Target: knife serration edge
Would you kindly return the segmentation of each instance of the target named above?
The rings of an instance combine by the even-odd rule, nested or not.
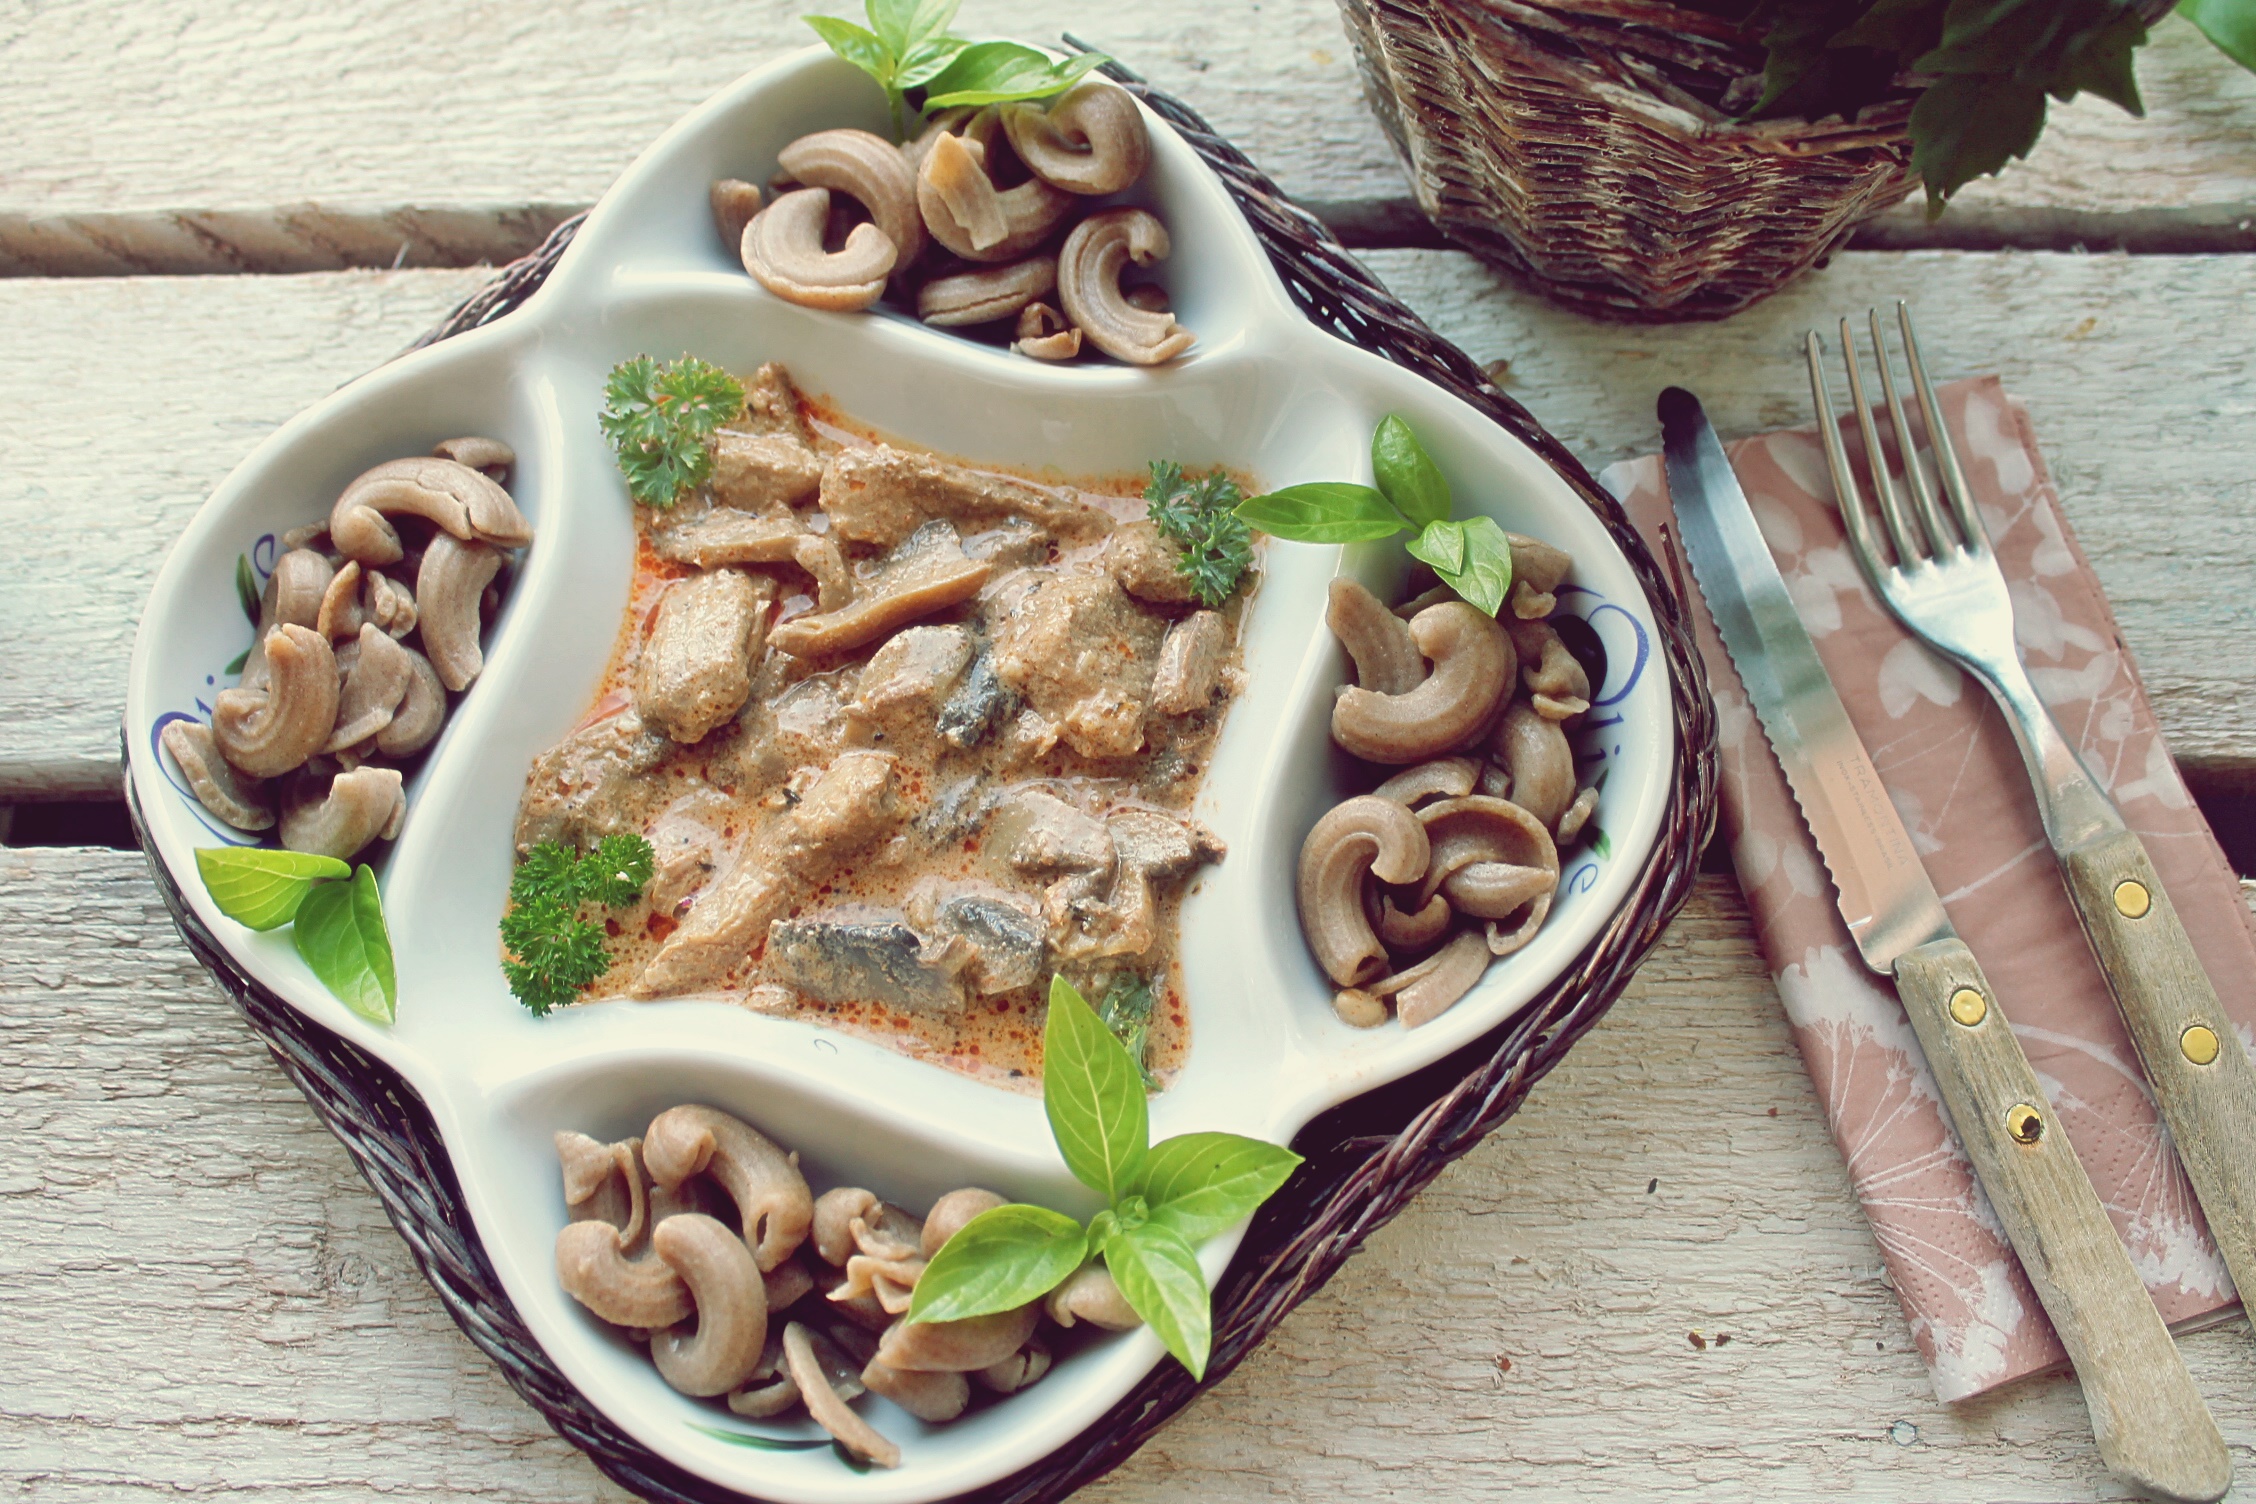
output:
[[[1694,395],[1672,386],[1659,399],[1668,483],[1687,557],[1717,630],[1830,875],[1841,914],[1867,965],[1885,974],[1902,953],[1951,931],[1941,901],[1808,633],[1723,448]]]

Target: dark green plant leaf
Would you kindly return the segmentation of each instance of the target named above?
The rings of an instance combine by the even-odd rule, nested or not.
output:
[[[2069,56],[2051,77],[2042,81],[2054,98],[2066,102],[2080,92],[2090,92],[2115,104],[2134,117],[2143,117],[2144,111],[2135,76],[2134,51],[2147,40],[2147,29],[2136,15],[2128,15],[2095,36]]]
[[[1939,45],[1947,6],[1943,0],[1879,0],[1828,42],[1834,50],[1851,47],[1870,48],[1889,53],[1904,64]]]
[[[2256,73],[2256,5],[2247,0],[2180,0],[2176,12],[2192,23],[2219,49],[2245,69]]]
[[[1508,537],[1492,517],[1478,515],[1459,523],[1463,549],[1461,565],[1447,568],[1430,558],[1442,580],[1462,599],[1493,617],[1498,614],[1510,589],[1514,573]]]
[[[802,18],[836,54],[866,73],[881,85],[891,88],[896,61],[880,37],[866,28],[841,18],[821,15],[807,15]]]
[[[235,573],[235,584],[241,608],[255,630],[261,619],[261,590],[254,569],[248,556],[239,553]]]
[[[376,1023],[391,1024],[396,1012],[396,987],[393,958],[373,869],[362,863],[349,882],[321,883],[306,894],[296,913],[293,934],[296,949],[309,968],[350,1010]]]
[[[228,847],[196,849],[197,868],[211,897],[225,915],[251,929],[265,932],[292,921],[307,894],[321,881],[349,878],[353,871],[347,863],[325,856],[261,848]]]
[[[247,662],[251,649],[247,647],[226,665],[223,672],[230,674],[240,674]]]
[[[818,1438],[791,1438],[770,1436],[689,1422],[690,1429],[732,1445],[759,1450],[790,1452],[815,1450],[832,1445],[832,1439],[826,1436]]]
[[[1847,116],[1891,92],[1898,59],[1890,52],[1876,47],[1836,45],[1844,29],[1858,22],[1866,0],[1802,0],[1768,6],[1769,28],[1764,37],[1767,53],[1764,94],[1749,114],[1751,118]]]
[[[1407,552],[1445,576],[1462,571],[1465,563],[1466,539],[1465,524],[1456,521],[1444,520],[1428,523],[1406,546]]]
[[[1131,1307],[1153,1329],[1166,1347],[1196,1379],[1203,1377],[1211,1346],[1211,1308],[1205,1276],[1189,1243],[1173,1229],[1154,1219],[1132,1230],[1123,1227],[1113,1235],[1104,1249],[1105,1264]]]
[[[1910,116],[1910,133],[1914,144],[1913,165],[1926,184],[1931,215],[1959,187],[1979,176],[1998,172],[2013,158],[2026,157],[2042,131],[2046,109],[2045,90],[1979,75],[1955,74],[1938,79],[1922,93]]]
[[[1103,1026],[1077,989],[1062,976],[1053,976],[1044,1035],[1043,1080],[1045,1112],[1064,1160],[1074,1176],[1115,1203],[1133,1187],[1141,1171],[1148,1148],[1148,1109],[1140,1070],[1119,1041]]]
[[[908,1319],[913,1322],[959,1320],[1013,1310],[1049,1292],[1076,1270],[1087,1256],[1087,1237],[1079,1223],[1059,1213],[1033,1205],[1009,1204],[980,1213],[953,1235],[918,1277]]]
[[[1039,99],[1062,92],[1092,69],[1110,60],[1102,54],[1084,53],[1058,62],[1034,48],[1007,41],[974,42],[959,53],[927,86],[926,109],[937,109]]]
[[[1409,525],[1376,488],[1346,482],[1312,482],[1288,487],[1246,500],[1236,508],[1236,515],[1257,531],[1294,541],[1335,544],[1380,539],[1408,529]]]
[[[1174,1136],[1154,1146],[1147,1159],[1140,1187],[1152,1221],[1171,1229],[1193,1246],[1231,1227],[1250,1214],[1281,1187],[1303,1159],[1284,1147],[1230,1133],[1205,1132]]]
[[[1378,423],[1372,439],[1372,461],[1377,486],[1390,504],[1414,525],[1424,526],[1449,519],[1453,510],[1450,484],[1408,424],[1399,415],[1389,414]]]

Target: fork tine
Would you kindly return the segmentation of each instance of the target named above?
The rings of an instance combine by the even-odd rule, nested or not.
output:
[[[1913,499],[1913,508],[1924,529],[1931,554],[1940,557],[1958,549],[1958,536],[1944,520],[1920,459],[1918,446],[1908,422],[1908,412],[1897,386],[1893,363],[1876,308],[1869,310],[1868,321],[1891,423]]]
[[[1894,548],[1897,566],[1909,568],[1924,556],[1914,545],[1908,523],[1893,483],[1872,410],[1864,391],[1859,359],[1848,319],[1843,317],[1839,325],[1853,409],[1863,441],[1867,464],[1881,514]]]
[[[1868,579],[1877,591],[1884,567],[1876,550],[1870,519],[1843,441],[1826,382],[1821,339],[1814,329],[1807,334],[1805,347],[1814,403],[1818,414],[1820,431],[1836,492],[1837,503],[1852,549]]]
[[[1986,554],[1991,550],[1987,531],[1974,505],[1932,385],[1923,365],[1907,301],[1899,299],[1897,305],[1899,323],[1923,421],[1931,442],[1939,476],[1968,549],[1977,554]]]

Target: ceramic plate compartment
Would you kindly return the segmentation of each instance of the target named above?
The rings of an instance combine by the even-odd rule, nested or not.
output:
[[[1417,1031],[1341,1026],[1297,932],[1292,876],[1302,835],[1325,806],[1370,784],[1329,743],[1328,705],[1348,665],[1322,623],[1325,583],[1343,568],[1386,590],[1400,577],[1400,548],[1333,549],[1270,543],[1245,631],[1248,689],[1231,711],[1196,811],[1230,846],[1185,902],[1182,951],[1193,1038],[1186,1070],[1153,1104],[1154,1135],[1222,1128],[1285,1141],[1316,1112],[1436,1060],[1506,1020],[1581,951],[1629,891],[1659,828],[1674,747],[1665,681],[1650,665],[1651,621],[1634,577],[1593,516],[1537,457],[1470,407],[1305,323],[1217,180],[1155,119],[1155,168],[1137,192],[1167,221],[1177,254],[1164,270],[1176,310],[1201,343],[1168,369],[1041,365],[895,317],[822,314],[780,302],[746,278],[711,229],[705,188],[718,175],[766,181],[781,145],[814,128],[884,125],[882,101],[860,74],[816,50],[754,73],[685,119],[620,179],[540,293],[510,318],[391,363],[318,404],[274,434],[218,490],[166,561],[136,643],[128,711],[132,774],[156,846],[203,919],[249,973],[314,1018],[397,1068],[431,1106],[506,1290],[557,1363],[605,1411],[651,1448],[714,1481],[792,1504],[936,1499],[994,1480],[1042,1456],[1097,1418],[1162,1356],[1144,1331],[1078,1347],[1037,1387],[947,1427],[926,1428],[883,1403],[869,1413],[904,1449],[902,1468],[855,1473],[824,1448],[785,1452],[728,1444],[699,1427],[811,1436],[796,1424],[752,1424],[667,1390],[643,1356],[579,1310],[554,1284],[551,1246],[563,1215],[550,1136],[560,1128],[623,1136],[674,1102],[705,1101],[737,1112],[806,1157],[816,1184],[861,1183],[913,1206],[969,1182],[1085,1213],[1094,1208],[1055,1159],[1038,1099],[990,1088],[851,1037],[713,1001],[597,1004],[536,1021],[508,996],[496,953],[516,803],[530,759],[576,723],[598,684],[630,583],[633,521],[622,484],[594,421],[606,372],[628,355],[694,353],[739,371],[779,359],[809,393],[910,444],[1064,477],[1139,471],[1153,457],[1247,469],[1267,484],[1368,477],[1368,434],[1385,412],[1405,414],[1454,480],[1459,505],[1569,549],[1577,563],[1569,606],[1600,630],[1610,669],[1578,742],[1587,780],[1603,769],[1602,844],[1571,853],[1554,913],[1538,938],[1437,1021]],[[398,1023],[381,1029],[346,1013],[297,962],[286,934],[247,933],[209,905],[192,850],[233,838],[198,812],[153,746],[161,718],[200,712],[249,636],[232,585],[236,556],[313,517],[365,466],[470,431],[506,439],[520,456],[513,489],[538,533],[488,640],[488,667],[413,780],[407,828],[380,866],[401,979]],[[1211,1277],[1226,1265],[1235,1234],[1202,1251]]]

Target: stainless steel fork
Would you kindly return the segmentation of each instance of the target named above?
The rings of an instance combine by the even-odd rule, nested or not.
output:
[[[1874,353],[1910,500],[1907,508],[1893,479],[1847,318],[1839,324],[1849,389],[1887,545],[1874,528],[1832,409],[1818,334],[1806,339],[1812,390],[1839,505],[1854,553],[1874,590],[1904,627],[1975,675],[2001,704],[2022,752],[2067,889],[2142,1060],[2148,1080],[2223,1257],[2244,1297],[2256,1290],[2256,1074],[2142,845],[2060,730],[2030,682],[2016,645],[2013,605],[1920,355],[1908,307],[1899,301],[1898,318],[1926,443],[1949,512],[1939,504],[1898,387],[1878,311],[1868,316]]]

